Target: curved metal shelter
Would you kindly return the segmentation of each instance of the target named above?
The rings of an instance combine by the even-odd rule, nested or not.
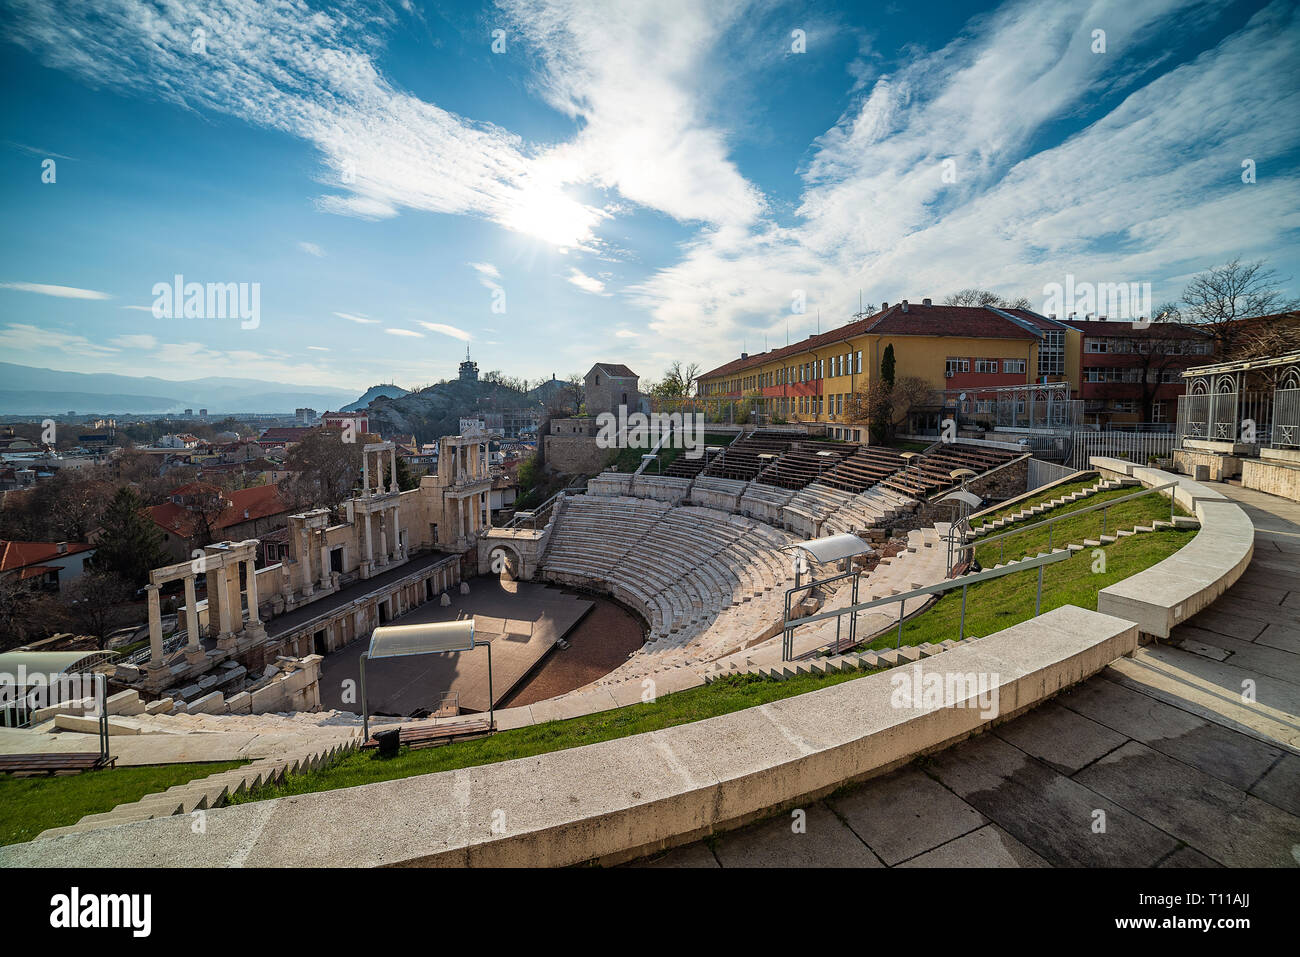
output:
[[[839,561],[858,555],[873,552],[870,544],[855,535],[848,533],[834,535],[783,546],[781,550],[801,550],[819,564],[824,564]]]

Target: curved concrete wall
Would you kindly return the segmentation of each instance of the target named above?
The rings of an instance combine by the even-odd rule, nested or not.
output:
[[[1089,676],[1137,646],[1137,628],[1130,622],[1066,605],[1034,620],[961,645],[924,661],[747,710],[598,744],[467,769],[208,811],[206,835],[196,839],[188,816],[161,818],[0,849],[0,863],[12,866],[562,866],[594,859],[614,860],[692,839],[829,792],[845,782],[879,773],[1022,711]],[[967,682],[945,701],[900,701],[900,683],[951,685],[955,674]],[[997,704],[975,694],[981,679]]]
[[[1183,476],[1114,459],[1093,456],[1091,464],[1106,476],[1131,475],[1148,488],[1178,482],[1172,493],[1177,503],[1197,516],[1201,528],[1192,541],[1171,556],[1145,570],[1098,592],[1098,611],[1137,622],[1144,637],[1167,638],[1175,625],[1208,606],[1239,578],[1253,558],[1254,527],[1244,510],[1217,491]]]

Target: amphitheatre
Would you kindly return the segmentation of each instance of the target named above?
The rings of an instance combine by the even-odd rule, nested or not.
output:
[[[842,441],[801,428],[716,426],[708,455],[630,472],[604,471],[498,528],[486,521],[485,441],[472,435],[443,438],[438,470],[410,492],[383,486],[391,442],[367,446],[365,483],[339,523],[322,511],[291,518],[289,557],[257,570],[247,542],[210,545],[203,560],[154,571],[148,653],[135,662],[66,662],[105,675],[102,691],[45,704],[24,727],[0,729],[4,754],[111,754],[116,766],[226,762],[210,772],[0,847],[5,866],[757,865],[870,866],[1296,866],[1300,852],[1300,504],[1209,476],[1189,444],[1181,473],[1104,455],[1030,486],[1031,453],[1013,443],[969,437],[895,448]],[[390,636],[432,633],[473,632],[467,644],[403,648],[429,656],[382,662]],[[595,655],[604,627],[582,630],[596,618],[633,624],[631,648]],[[160,588],[184,585],[173,634],[164,635]],[[916,809],[904,822],[890,815],[901,801]],[[196,575],[205,575],[209,597],[195,599]]]

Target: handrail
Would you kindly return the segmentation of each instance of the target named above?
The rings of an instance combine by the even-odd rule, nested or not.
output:
[[[1039,570],[1035,611],[1035,618],[1040,614],[1044,566],[1069,559],[1073,554],[1066,549],[1058,549],[1032,558],[1026,558],[991,569],[987,569],[894,595],[859,603],[799,619],[790,620],[788,616],[782,626],[785,633],[782,661],[790,660],[793,653],[793,636],[795,628],[852,614],[851,624],[855,626],[858,612],[874,609],[898,602],[899,610],[897,647],[901,646],[904,602],[916,597],[942,594],[960,587],[962,591],[962,607],[958,639],[964,638],[964,627],[966,600],[966,590],[970,585],[1035,568]],[[856,626],[852,632],[856,636]]]
[[[1105,511],[1118,504],[1136,499],[1154,493],[1158,493],[1176,487],[1179,483],[1171,482],[1164,485],[1148,488],[1139,492],[1076,509],[1072,509],[1061,514],[1036,523],[990,536],[981,536],[968,540],[964,544],[969,547],[981,546],[1010,536],[1049,526],[1053,523],[1099,510]],[[1171,493],[1171,521],[1175,512],[1176,503]],[[1103,515],[1103,534],[1105,534],[1105,520]]]

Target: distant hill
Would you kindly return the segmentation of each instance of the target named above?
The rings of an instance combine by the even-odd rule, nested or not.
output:
[[[351,399],[354,393],[329,387],[303,386],[252,379],[213,377],[179,381],[104,373],[81,373],[37,368],[0,362],[0,414],[58,414],[70,411],[81,413],[162,413],[207,408],[210,414],[251,412],[290,413],[300,407],[327,409]]]
[[[370,387],[360,398],[338,410],[344,412],[360,411],[367,408],[375,398],[382,397],[394,399],[407,395],[409,391],[392,384],[381,384]]]
[[[384,435],[416,435],[419,442],[430,442],[442,436],[458,434],[460,418],[483,413],[499,412],[537,406],[524,393],[501,384],[480,381],[470,382],[453,380],[395,398],[377,397],[369,408],[371,430]]]

